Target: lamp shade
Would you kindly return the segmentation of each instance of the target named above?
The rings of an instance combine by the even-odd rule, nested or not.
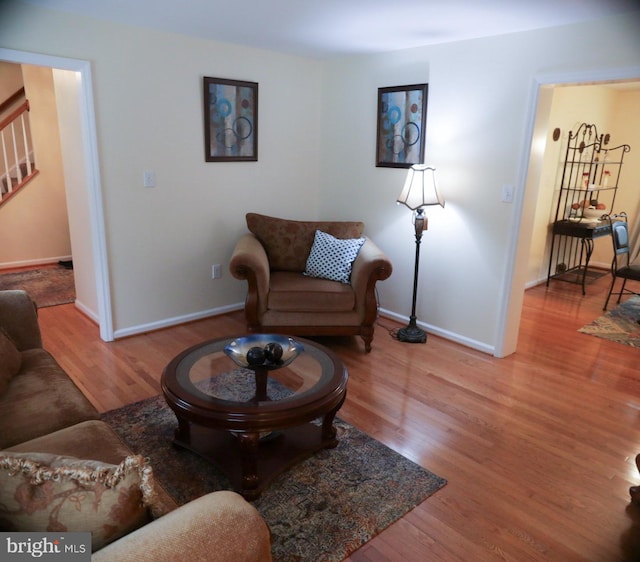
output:
[[[438,193],[434,167],[422,164],[412,165],[408,172],[404,186],[396,202],[406,205],[410,209],[414,211],[419,208],[430,205],[440,205],[444,208],[444,198]]]

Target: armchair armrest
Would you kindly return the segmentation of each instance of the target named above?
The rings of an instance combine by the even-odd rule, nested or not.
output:
[[[270,279],[270,270],[268,257],[264,248],[256,236],[251,233],[246,233],[238,241],[233,252],[229,268],[231,273],[234,277],[248,282],[248,289],[245,310],[255,312],[255,318],[247,318],[249,325],[255,325],[259,323],[258,318],[266,309],[267,297]]]
[[[92,562],[125,562],[133,560],[140,562],[172,562],[179,560],[218,562],[265,562],[271,560],[270,532],[266,523],[255,508],[235,492],[220,491],[208,494],[190,502],[108,545],[92,555]]]
[[[392,274],[392,263],[371,239],[367,238],[352,266],[351,281],[356,297],[356,309],[365,321],[369,323],[374,323],[377,307],[375,292],[375,282],[387,279]]]
[[[20,290],[6,290],[0,292],[0,328],[5,330],[7,334],[11,337],[20,351],[36,348],[42,348],[42,343],[41,334],[38,322],[36,305],[27,292]]]

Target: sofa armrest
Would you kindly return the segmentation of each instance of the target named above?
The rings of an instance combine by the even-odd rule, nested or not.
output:
[[[28,293],[22,290],[6,290],[0,292],[0,329],[3,329],[13,340],[20,351],[42,347],[42,340],[37,315],[37,309],[35,303],[28,294]]]
[[[247,233],[240,238],[234,249],[230,263],[230,272],[235,278],[246,280],[248,284],[248,289],[245,310],[249,313],[254,314],[255,318],[247,318],[249,325],[256,325],[260,322],[258,316],[266,311],[268,289],[269,291],[270,273],[269,261],[266,251],[256,236],[251,233]]]
[[[221,491],[208,494],[190,502],[108,545],[92,555],[92,562],[126,562],[134,560],[138,562],[174,562],[178,560],[217,562],[265,562],[271,560],[270,532],[266,523],[256,509],[237,493],[228,491]]]
[[[356,296],[356,309],[366,323],[372,323],[375,319],[377,304],[375,293],[375,282],[387,279],[392,274],[392,264],[388,258],[373,241],[367,238],[352,266],[351,283]],[[372,316],[371,319],[365,316]]]

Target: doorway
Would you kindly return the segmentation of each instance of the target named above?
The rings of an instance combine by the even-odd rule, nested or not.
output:
[[[1,208],[0,230],[2,239],[7,241],[0,252],[1,271],[0,284],[2,288],[25,288],[40,307],[42,302],[49,306],[58,303],[69,303],[75,293],[73,285],[74,277],[72,267],[64,268],[65,263],[70,263],[72,253],[64,176],[53,73],[50,67],[16,64],[0,60],[0,81],[2,85],[2,99],[14,100],[9,106],[5,105],[4,117],[28,104],[28,112],[5,128],[3,135],[3,153],[2,170],[16,177],[12,184],[18,184],[18,175],[9,164],[25,152],[24,162],[28,161],[33,172],[30,176],[26,163],[22,165],[24,176],[31,178],[18,187],[20,193],[6,206]],[[26,131],[25,140],[21,142],[20,133]],[[9,182],[3,176],[3,186]],[[82,309],[82,301],[78,300],[78,307]]]
[[[636,148],[640,145],[640,116],[636,115],[640,97],[640,81],[610,82],[592,84],[576,84],[541,86],[538,112],[549,111],[544,139],[539,139],[542,152],[542,169],[535,174],[539,177],[532,240],[527,271],[527,288],[546,282],[549,271],[551,236],[548,226],[557,219],[556,212],[561,213],[560,220],[569,212],[562,207],[558,212],[558,206],[567,202],[560,199],[560,188],[566,168],[564,164],[570,131],[575,136],[582,124],[596,126],[592,142],[596,142],[595,133],[604,140],[602,148],[610,152],[608,160],[618,161],[625,158],[621,169],[612,163],[604,173],[612,173],[617,185],[620,171],[620,190],[593,191],[590,201],[595,197],[601,205],[599,215],[624,211],[635,218],[640,201],[640,192],[635,188],[640,171],[640,161],[632,154],[626,157],[619,148],[626,144]],[[609,236],[600,236],[593,239],[589,271],[597,269],[602,273],[609,271],[611,262],[611,242]],[[567,248],[576,248],[580,244],[568,244]],[[579,197],[579,193],[571,192],[571,198]],[[551,97],[550,104],[542,99]],[[554,267],[552,273],[558,273]]]
[[[95,294],[95,311],[91,311],[99,324],[101,340],[108,341],[114,340],[110,295],[110,290],[105,231],[99,170],[95,116],[94,112],[91,68],[88,61],[64,58],[0,48],[0,60],[13,63],[48,67],[53,68],[60,122],[61,142],[67,147],[62,150],[67,188],[71,187],[67,196],[73,248],[75,240],[90,257],[85,261],[93,265],[89,267]],[[73,224],[75,220],[75,235]]]
[[[494,355],[498,357],[504,357],[516,351],[519,328],[525,287],[527,282],[527,269],[534,227],[534,220],[543,161],[545,141],[549,127],[550,102],[549,87],[564,85],[598,84],[640,80],[640,67],[595,70],[587,72],[537,76],[531,88],[526,132],[524,136],[527,140],[523,149],[516,193],[514,214],[516,218],[512,223],[510,241],[508,251],[507,274],[505,278],[498,317],[497,342]]]

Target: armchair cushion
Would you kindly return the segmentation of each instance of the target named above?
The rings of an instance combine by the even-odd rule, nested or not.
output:
[[[311,312],[320,313],[353,311],[355,306],[355,292],[349,284],[341,283],[321,278],[306,277],[299,273],[289,272],[274,272],[271,276],[271,281],[268,299],[268,309],[272,311],[287,312]]]
[[[314,242],[307,260],[304,275],[322,278],[349,284],[350,280],[352,265],[366,239],[364,237],[353,239],[340,239],[316,229]]]
[[[92,531],[92,549],[96,550],[147,523],[148,519],[147,510],[155,507],[153,477],[150,465],[139,455],[127,456],[118,466],[105,463],[43,453],[4,452],[0,453],[0,528],[9,531],[31,532],[72,531]]]
[[[364,229],[364,223],[351,221],[297,221],[271,217],[254,213],[247,213],[246,220],[248,229],[255,235],[265,248],[271,270],[303,272],[314,241],[316,230],[321,230],[339,239],[357,238],[361,237]]]
[[[17,349],[13,341],[1,327],[0,330],[0,357],[2,358],[0,362],[0,395],[5,391],[10,381],[20,370],[22,359],[21,353]]]

